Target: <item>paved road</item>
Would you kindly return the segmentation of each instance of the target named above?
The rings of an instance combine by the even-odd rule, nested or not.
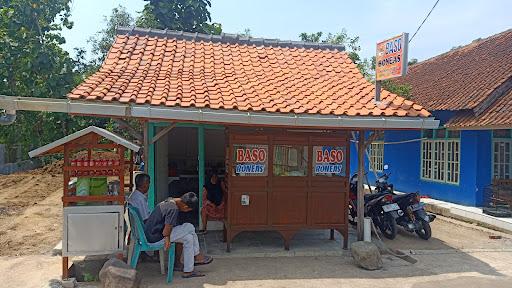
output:
[[[413,265],[391,256],[384,256],[384,268],[379,271],[364,271],[354,266],[349,256],[327,257],[286,257],[264,258],[236,258],[216,259],[212,264],[199,270],[208,273],[208,277],[193,279],[181,279],[178,272],[173,287],[203,287],[207,288],[220,287],[320,287],[412,287],[416,288],[433,287],[467,288],[478,287],[512,287],[512,241],[508,235],[452,220],[444,221],[442,217],[433,224],[434,237],[429,241],[424,241],[406,233],[400,233],[397,239],[385,242],[394,248],[400,248],[411,253],[419,262]],[[0,257],[0,287],[55,287],[55,279],[58,279],[60,271],[60,258],[41,255],[16,257]],[[170,287],[164,284],[164,277],[159,274],[158,263],[142,263],[139,267],[144,276],[144,287]],[[506,238],[495,240],[489,239],[489,235],[500,235]]]

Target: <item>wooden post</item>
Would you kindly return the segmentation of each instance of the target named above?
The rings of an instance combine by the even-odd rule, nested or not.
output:
[[[198,211],[199,215],[199,226],[202,227],[201,210],[203,203],[202,204],[203,192],[203,187],[205,179],[205,141],[204,137],[205,135],[204,130],[204,126],[198,126],[198,187],[199,207]]]
[[[363,181],[365,168],[364,170],[365,136],[365,130],[359,130],[358,149],[358,165],[357,200],[357,235],[358,241],[362,241],[363,239],[364,212],[364,188]]]

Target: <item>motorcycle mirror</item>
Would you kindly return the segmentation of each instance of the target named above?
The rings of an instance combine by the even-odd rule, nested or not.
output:
[[[388,170],[389,168],[389,167],[386,163],[383,167],[384,170]]]

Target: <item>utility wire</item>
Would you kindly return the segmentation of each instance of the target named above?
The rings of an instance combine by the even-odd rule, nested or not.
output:
[[[437,0],[431,9],[422,22],[417,29],[413,35],[409,40],[409,44],[411,42],[420,29],[426,21],[434,9],[437,5],[440,0]]]

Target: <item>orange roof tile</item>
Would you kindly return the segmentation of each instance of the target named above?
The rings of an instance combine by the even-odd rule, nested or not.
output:
[[[504,128],[508,128],[512,127],[512,90],[501,97],[482,113],[477,115],[472,111],[462,111],[457,113],[446,125],[447,127],[454,128],[483,127],[496,128],[500,127]]]
[[[430,113],[421,106],[386,91],[381,92],[381,104],[374,103],[374,85],[365,79],[340,45],[336,45],[248,38],[225,34],[221,36],[158,30],[121,29],[101,68],[67,95],[70,100],[84,99],[98,101],[144,104],[173,107],[177,106],[219,109],[235,109],[241,111],[259,111],[302,114],[324,114],[354,116],[393,116],[430,117]]]
[[[470,44],[410,66],[406,76],[393,81],[410,84],[412,89],[412,100],[430,110],[458,110],[478,108],[481,104],[486,105],[486,99],[499,86],[512,77],[512,29],[505,31],[482,40],[477,40]]]

